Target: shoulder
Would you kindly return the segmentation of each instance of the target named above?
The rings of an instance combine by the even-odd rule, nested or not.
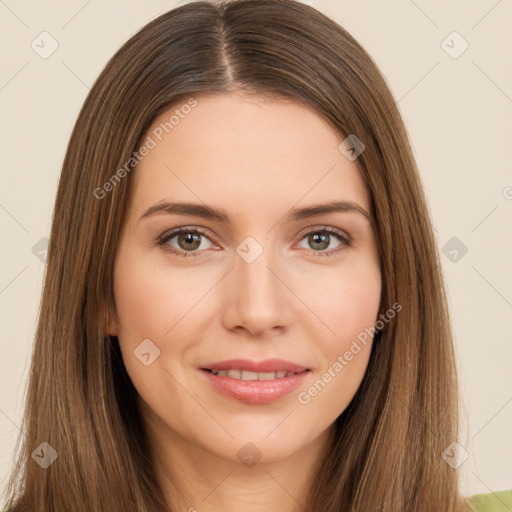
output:
[[[475,512],[508,512],[512,510],[512,490],[505,491],[501,491],[488,494],[480,494],[469,498],[469,503]]]

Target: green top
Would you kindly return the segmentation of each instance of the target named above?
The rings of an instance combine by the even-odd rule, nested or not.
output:
[[[512,512],[512,490],[508,490],[506,491],[501,491],[488,494],[481,494],[473,496],[468,501],[475,512]]]

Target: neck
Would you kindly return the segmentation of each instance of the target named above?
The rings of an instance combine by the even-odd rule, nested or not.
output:
[[[296,512],[305,510],[307,496],[311,485],[328,449],[332,444],[334,432],[333,426],[325,431],[313,442],[282,460],[262,460],[253,465],[246,465],[237,458],[221,457],[169,430],[152,429],[150,420],[147,424],[151,446],[157,476],[171,510],[180,510],[190,512]]]

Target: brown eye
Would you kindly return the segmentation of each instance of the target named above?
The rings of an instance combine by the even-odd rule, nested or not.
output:
[[[214,245],[205,234],[196,229],[188,228],[180,228],[161,236],[158,241],[158,244],[165,250],[180,256],[198,256],[206,249],[210,248]]]
[[[316,233],[308,235],[308,242],[312,248],[320,250],[325,250],[329,246],[330,240],[330,235],[323,233]]]
[[[201,236],[200,234],[189,232],[191,233],[182,233],[178,235],[177,239],[179,247],[184,250],[194,250],[200,247],[201,241]]]
[[[314,256],[328,256],[341,251],[347,247],[350,247],[351,243],[350,237],[342,232],[330,227],[325,227],[321,229],[312,230],[305,234],[301,240],[301,242],[306,241],[307,247],[301,246],[303,248],[308,249],[312,252]]]

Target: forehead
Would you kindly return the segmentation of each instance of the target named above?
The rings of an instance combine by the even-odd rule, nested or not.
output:
[[[200,201],[227,209],[230,205],[239,216],[263,214],[262,208],[282,210],[297,204],[339,200],[354,201],[369,211],[369,197],[356,163],[347,159],[338,148],[344,136],[335,132],[315,111],[295,101],[235,94],[225,95],[195,95],[195,104],[185,99],[169,108],[155,119],[142,140],[150,140],[153,147],[138,165],[132,177],[132,204],[136,214],[162,199]]]

